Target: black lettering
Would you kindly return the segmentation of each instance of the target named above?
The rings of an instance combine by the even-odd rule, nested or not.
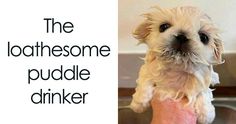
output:
[[[65,101],[70,104],[72,103],[66,98],[72,93],[69,93],[65,94],[65,90],[63,88],[63,94],[62,92],[63,96],[62,94],[63,98],[62,96],[63,102],[64,104],[65,102]]]
[[[85,69],[82,69],[79,74],[80,78],[80,79],[84,80],[88,80],[90,78],[90,74],[89,70]]]
[[[49,20],[51,20],[51,18],[44,18],[45,21],[46,19],[46,33],[49,33]]]
[[[100,55],[103,55],[101,56],[106,57],[110,55],[110,48],[106,45],[105,45],[101,47],[100,50]],[[105,52],[106,52],[106,53],[105,54]]]
[[[30,84],[30,81],[33,80],[37,80],[39,78],[39,74],[38,70],[34,69],[28,69],[28,84]],[[32,77],[31,72],[35,72],[37,76],[33,78]]]
[[[42,90],[41,88],[39,93],[36,92],[31,95],[31,101],[35,104],[42,104]],[[37,99],[34,97],[38,96],[40,98],[36,101],[35,99]]]
[[[71,55],[75,57],[80,55],[81,54],[81,50],[79,46],[75,45],[71,47],[70,51]],[[75,50],[79,52],[76,54],[73,52],[74,48],[78,48]]]
[[[61,56],[62,55],[61,51],[62,53],[62,49],[59,45],[55,45],[52,49],[52,54],[57,57]],[[59,52],[59,54],[54,53],[56,52]]]
[[[69,33],[71,33],[73,31],[73,27],[74,27],[72,23],[70,22],[65,22],[63,26],[63,28],[64,32]],[[67,29],[69,30],[66,30]]]

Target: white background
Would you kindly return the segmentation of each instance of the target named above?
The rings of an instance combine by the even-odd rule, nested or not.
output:
[[[0,124],[117,124],[117,82],[117,58],[118,50],[117,23],[117,14],[118,1],[114,0],[80,0],[75,1],[67,0],[62,1],[58,0],[53,1],[45,0],[36,1],[30,0],[9,0],[0,2],[0,76]],[[76,44],[78,45],[95,44],[99,46],[104,45],[109,45],[111,49],[111,53],[109,57],[103,58],[102,57],[86,58],[60,57],[62,58],[48,57],[37,57],[33,58],[21,57],[7,57],[7,43],[9,40],[13,44],[24,45],[28,44],[33,46],[38,41],[42,41],[46,44],[51,45],[72,45]],[[27,69],[34,68],[41,68],[48,69],[59,68],[61,64],[67,67],[72,67],[72,65],[79,65],[79,68],[88,68],[91,73],[91,78],[86,82],[78,81],[37,81],[27,85]],[[30,102],[30,97],[33,92],[39,91],[40,87],[46,90],[50,88],[54,91],[60,91],[63,87],[68,92],[90,92],[86,100],[86,104],[72,105],[67,104],[45,105],[36,105]],[[62,22],[71,21],[74,25],[74,31],[69,34],[62,33],[46,34],[46,22],[42,19],[46,17],[52,17]]]

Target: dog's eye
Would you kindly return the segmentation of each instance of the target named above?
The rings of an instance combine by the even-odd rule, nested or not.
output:
[[[168,23],[164,23],[160,25],[159,30],[161,33],[165,31],[166,30],[172,26]]]
[[[207,44],[209,43],[209,36],[208,38],[207,34],[201,32],[197,33],[199,34],[200,39],[202,43],[206,45]]]

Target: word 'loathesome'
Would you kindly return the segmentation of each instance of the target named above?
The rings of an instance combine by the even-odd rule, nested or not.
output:
[[[30,57],[42,57],[47,56],[52,57],[50,56],[59,57],[70,57],[68,56],[77,57],[97,57],[101,56],[102,57],[106,57],[110,55],[110,47],[106,45],[99,46],[95,45],[80,45],[82,46],[76,45],[62,45],[64,46],[57,45],[49,46],[51,45],[46,45],[42,42],[38,43],[37,41],[35,45],[26,45],[22,46],[16,45],[12,45],[9,41],[8,43],[8,57],[17,57],[21,56]]]

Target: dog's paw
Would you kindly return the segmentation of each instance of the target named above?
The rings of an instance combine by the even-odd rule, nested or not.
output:
[[[213,122],[215,115],[215,114],[213,111],[212,114],[211,112],[209,116],[209,114],[207,115],[205,114],[199,115],[197,121],[198,119],[198,124],[211,124]]]
[[[215,111],[213,106],[209,106],[209,110],[211,111],[205,111],[201,113],[199,113],[198,118],[199,119],[197,119],[199,124],[210,124],[214,121],[215,115]]]
[[[132,101],[130,105],[130,107],[133,111],[137,113],[141,113],[145,111],[146,109],[147,108],[143,105],[141,104],[143,103],[138,103],[134,101]]]
[[[199,123],[200,124],[211,124],[213,121],[215,117],[215,108],[212,104],[211,102],[213,98],[212,93],[210,89],[209,89],[205,91],[200,94],[197,98],[197,100],[195,104],[195,110],[197,114],[197,119]]]

